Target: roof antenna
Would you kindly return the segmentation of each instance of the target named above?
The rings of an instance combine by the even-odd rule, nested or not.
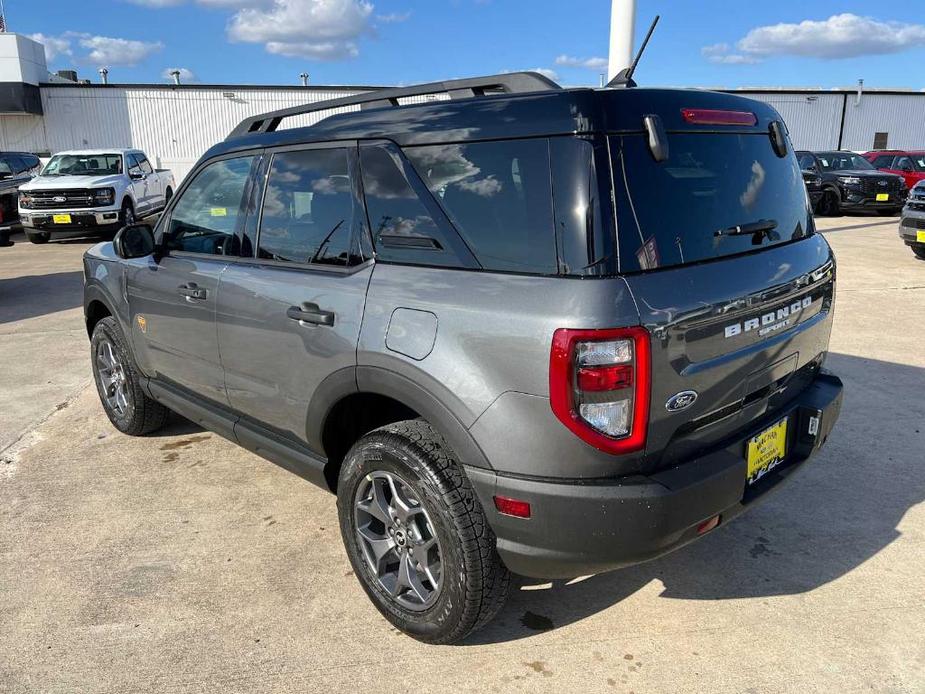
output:
[[[629,67],[622,70],[606,85],[607,88],[620,87],[629,88],[638,86],[632,77],[661,16],[656,15],[632,63]]]

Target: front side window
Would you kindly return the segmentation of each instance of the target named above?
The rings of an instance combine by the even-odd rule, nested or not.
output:
[[[357,252],[352,252],[354,201],[348,166],[348,153],[346,149],[317,149],[278,153],[273,156],[268,178],[257,245],[258,258],[294,263],[345,266],[354,264],[359,260]]]
[[[472,252],[485,269],[550,274],[557,273],[556,239],[553,220],[548,141],[539,139],[412,147],[404,148],[405,153],[432,193],[438,200]]]
[[[177,200],[170,216],[165,233],[166,250],[208,254],[233,255],[237,253],[237,230],[244,217],[243,206],[245,194],[254,157],[250,156],[218,161],[201,170]]]
[[[143,173],[148,174],[153,173],[153,169],[150,163],[144,155],[138,154],[140,155],[136,155],[136,159],[140,168]]]

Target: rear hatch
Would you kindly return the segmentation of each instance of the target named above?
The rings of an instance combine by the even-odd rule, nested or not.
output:
[[[646,468],[655,469],[672,465],[775,421],[775,415],[816,376],[828,346],[834,288],[834,260],[826,241],[815,232],[802,175],[788,141],[784,152],[775,151],[769,129],[781,117],[766,104],[730,95],[691,91],[641,91],[612,105],[608,139],[613,181],[620,266],[652,338],[650,411]],[[660,129],[639,130],[645,114],[659,114]],[[657,161],[650,143],[653,137],[667,147],[667,158]]]

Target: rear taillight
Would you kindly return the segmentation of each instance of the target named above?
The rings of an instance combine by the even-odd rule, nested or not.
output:
[[[583,440],[601,450],[611,453],[626,453],[640,450],[645,447],[648,419],[650,384],[650,340],[648,332],[642,327],[619,329],[593,330],[559,329],[554,333],[550,359],[550,398],[552,409],[558,419]]]
[[[688,123],[705,125],[729,125],[752,126],[757,123],[757,117],[754,113],[741,111],[693,108],[683,108],[681,111],[683,119]]]

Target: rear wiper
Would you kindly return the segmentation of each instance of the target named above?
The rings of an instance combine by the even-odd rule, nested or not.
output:
[[[773,240],[772,232],[778,225],[777,220],[758,220],[758,221],[746,224],[733,226],[725,229],[718,230],[714,232],[714,237],[750,235],[754,237],[753,241],[759,244],[763,236],[768,236],[768,238]]]

